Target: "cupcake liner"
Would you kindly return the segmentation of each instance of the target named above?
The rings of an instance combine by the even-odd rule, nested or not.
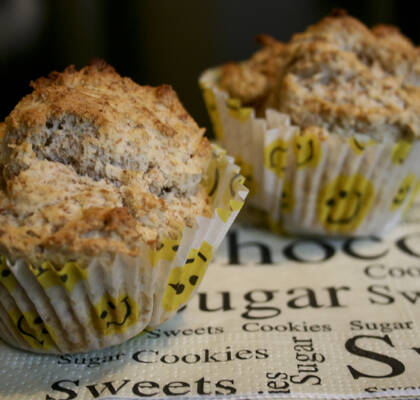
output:
[[[218,87],[220,69],[214,68],[204,72],[199,79],[205,102],[219,142],[236,160],[250,190],[249,204],[265,212],[270,227],[274,232],[311,235],[346,236],[374,234],[383,234],[398,223],[413,201],[420,176],[420,141],[391,141],[377,142],[364,135],[351,134],[347,137],[331,134],[325,139],[315,128],[302,133],[298,126],[293,126],[288,115],[270,109],[266,110],[265,118],[257,118],[252,108],[242,107],[237,99],[229,98],[228,94]]]
[[[214,146],[212,159],[204,184],[212,198],[212,217],[196,217],[196,224],[191,228],[186,227],[178,239],[164,239],[159,250],[152,250],[144,243],[140,243],[138,256],[132,257],[115,254],[111,259],[99,256],[93,258],[87,267],[82,268],[73,260],[62,266],[55,266],[47,260],[36,268],[22,258],[13,263],[0,254],[0,337],[13,346],[32,351],[47,353],[71,353],[103,348],[120,343],[140,333],[146,328],[152,328],[171,318],[189,299],[196,292],[211,259],[242,206],[248,191],[242,184],[244,179],[239,175],[239,169],[222,150]]]

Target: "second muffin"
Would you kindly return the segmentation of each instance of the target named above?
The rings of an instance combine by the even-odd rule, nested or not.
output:
[[[382,25],[370,30],[358,21],[341,11],[308,28],[304,33],[294,35],[288,44],[280,43],[267,36],[258,38],[264,47],[249,60],[241,63],[229,63],[221,67],[206,71],[199,79],[216,134],[228,151],[235,155],[247,179],[251,194],[250,203],[266,212],[273,230],[304,234],[351,235],[381,233],[396,225],[419,189],[420,165],[417,160],[420,153],[420,126],[419,107],[420,63],[419,52],[396,28]]]

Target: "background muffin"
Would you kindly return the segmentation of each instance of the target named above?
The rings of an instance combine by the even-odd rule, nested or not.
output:
[[[244,63],[230,63],[204,74],[200,81],[218,135],[229,151],[233,152],[249,171],[251,185],[256,193],[253,203],[269,213],[272,221],[283,226],[287,231],[300,233],[345,234],[381,232],[396,223],[405,209],[419,175],[415,160],[420,134],[419,104],[420,62],[418,50],[396,28],[382,25],[370,30],[358,21],[342,12],[337,12],[299,34],[294,35],[288,44],[278,43],[274,39],[263,37],[264,48]],[[286,197],[292,199],[286,208],[281,201]],[[344,202],[334,199],[341,192]],[[257,145],[260,149],[259,156],[254,154]]]
[[[109,65],[99,61],[78,71],[71,67],[60,73],[53,73],[32,83],[34,91],[21,100],[2,125],[0,213],[0,245],[2,276],[0,283],[1,320],[5,327],[2,337],[13,344],[42,351],[80,351],[114,344],[138,333],[148,325],[162,322],[187,300],[200,281],[213,252],[242,204],[234,203],[235,211],[228,203],[240,196],[240,182],[236,178],[234,194],[223,196],[229,189],[229,177],[237,175],[237,169],[221,154],[214,151],[201,130],[184,109],[170,86],[139,86],[129,79],[120,77]],[[217,185],[207,174],[223,163],[222,177],[228,178],[228,183]],[[191,265],[185,271],[195,277],[188,290],[183,282],[184,265],[187,259]],[[226,209],[223,221],[216,214],[216,208]],[[169,293],[182,296],[182,302]],[[216,191],[220,199],[214,202]]]
[[[270,107],[289,114],[292,123],[304,128],[312,126],[323,127],[328,133],[336,133],[348,136],[356,133],[368,135],[378,140],[387,139],[411,139],[420,137],[419,97],[420,75],[420,59],[418,49],[394,27],[381,25],[370,30],[360,22],[350,16],[339,14],[324,18],[321,22],[308,28],[304,33],[294,35],[289,43],[281,44],[273,39],[263,40],[264,48],[255,54],[250,60],[240,64],[231,63],[222,67],[220,84],[232,96],[241,100],[242,104],[256,107],[260,112]]]

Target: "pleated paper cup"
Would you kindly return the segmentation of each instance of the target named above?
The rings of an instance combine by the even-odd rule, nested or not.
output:
[[[265,118],[257,118],[254,109],[242,106],[238,100],[229,97],[227,93],[218,87],[220,68],[206,70],[199,79],[205,102],[218,140],[227,151],[234,156],[246,179],[245,184],[250,190],[250,196],[247,202],[251,206],[263,211],[271,229],[276,232],[307,235],[348,236],[382,234],[388,231],[399,222],[412,203],[420,187],[420,141],[399,141],[385,140],[381,142],[374,141],[364,135],[351,135],[347,137],[331,134],[326,138],[317,127],[303,131],[292,124],[288,115],[270,109],[266,110]]]
[[[184,229],[178,240],[166,239],[158,250],[153,250],[144,243],[139,244],[139,256],[132,257],[115,254],[111,259],[99,256],[92,259],[87,267],[80,267],[75,260],[60,266],[54,265],[47,260],[39,266],[33,266],[23,259],[12,263],[4,256],[0,256],[0,337],[12,346],[31,351],[46,353],[71,353],[99,349],[121,343],[142,332],[145,328],[152,329],[172,317],[189,299],[196,291],[214,254],[240,210],[248,191],[242,184],[244,179],[239,173],[239,169],[225,152],[214,146],[212,160],[204,183],[212,199],[212,214],[210,218],[198,217],[193,227]]]

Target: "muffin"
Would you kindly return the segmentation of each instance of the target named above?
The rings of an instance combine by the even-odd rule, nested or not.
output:
[[[340,236],[384,233],[397,223],[411,203],[411,198],[420,179],[420,164],[416,161],[420,154],[420,52],[396,27],[383,25],[370,29],[341,10],[325,18],[302,33],[294,35],[288,43],[281,43],[266,35],[258,38],[263,47],[248,60],[238,63],[233,62],[205,71],[200,78],[200,83],[216,135],[227,150],[235,156],[242,169],[251,193],[249,203],[263,211],[273,229],[281,232]]]
[[[152,328],[170,318],[189,298],[198,286],[210,260],[242,205],[246,194],[238,168],[224,152],[210,144],[204,134],[183,107],[173,89],[166,85],[158,87],[142,86],[118,75],[113,68],[101,61],[96,61],[78,71],[73,66],[30,83],[34,91],[23,98],[1,125],[0,202],[0,337],[8,343],[27,350],[56,353],[85,351],[114,345],[138,334],[147,327]]]

